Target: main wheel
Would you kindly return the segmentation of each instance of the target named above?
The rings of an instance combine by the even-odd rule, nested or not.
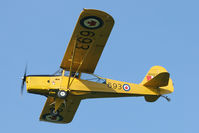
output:
[[[67,92],[63,90],[59,90],[61,91],[58,91],[57,96],[62,99],[65,99],[67,95]]]

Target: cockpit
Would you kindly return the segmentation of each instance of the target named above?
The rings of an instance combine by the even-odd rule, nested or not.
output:
[[[83,73],[79,73],[71,72],[71,77],[73,77],[83,80],[92,81],[93,82],[102,83],[106,84],[106,79],[94,74]],[[62,70],[58,70],[58,71],[53,74],[53,75],[58,76],[62,75]],[[65,71],[64,77],[65,76],[69,76],[70,74],[70,72],[69,71]]]

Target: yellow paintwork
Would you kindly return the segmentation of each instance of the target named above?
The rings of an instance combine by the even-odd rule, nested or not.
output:
[[[146,95],[162,95],[167,94],[172,92],[174,91],[169,88],[165,87],[155,88],[147,87],[141,84],[137,84],[119,81],[108,79],[106,79],[106,84],[93,82],[91,81],[84,80],[78,79],[75,78],[72,84],[69,89],[70,89],[71,94],[82,96],[87,99],[86,94],[88,94],[88,95],[93,92],[95,93],[99,93],[98,95],[99,97],[103,97],[103,93],[115,94],[130,95],[134,96],[135,95],[143,96]],[[68,77],[64,76],[63,79],[62,78],[62,76],[45,77],[45,76],[31,76],[27,78],[26,82],[27,86],[27,91],[33,93],[40,93],[46,95],[51,90],[61,89],[60,88],[61,85],[63,90],[67,90]],[[130,90],[126,92],[123,88],[123,84],[127,84],[130,86]],[[49,78],[50,80],[49,84],[48,82]],[[118,86],[114,86],[115,83]],[[61,80],[61,78],[62,79],[62,83]],[[112,95],[109,96],[112,97]]]
[[[40,119],[42,121],[47,121],[57,123],[67,123],[71,122],[80,103],[82,99],[95,98],[120,97],[125,97],[144,96],[146,101],[151,102],[155,102],[161,95],[172,93],[174,90],[172,80],[168,77],[170,76],[166,69],[160,66],[155,66],[151,68],[140,84],[136,84],[104,78],[96,77],[105,80],[105,82],[101,83],[81,79],[81,73],[93,73],[100,57],[104,47],[114,24],[113,18],[108,14],[104,12],[98,10],[88,9],[84,9],[80,15],[63,59],[60,67],[64,69],[60,76],[48,75],[32,75],[26,76],[26,87],[28,92],[31,93],[43,95],[47,97],[46,103],[41,114]],[[62,99],[57,96],[57,92],[60,90],[65,90],[67,93],[66,99]],[[64,76],[65,70],[69,70],[70,72],[69,76]],[[79,74],[75,79],[76,73],[73,77],[74,72]],[[53,114],[54,113],[59,113],[57,115]],[[55,111],[52,113],[53,109]]]
[[[74,46],[77,42],[76,51],[76,53],[74,57],[74,61],[72,69],[73,72],[76,72],[79,68],[79,72],[92,73],[93,73],[100,57],[105,45],[107,41],[111,31],[114,24],[114,21],[112,17],[108,14],[102,11],[91,9],[84,9],[81,13],[78,20],[74,30],[70,41],[67,48],[66,52],[64,56],[60,67],[64,69],[69,70],[72,59],[72,55]],[[90,29],[83,26],[82,27],[81,21],[88,16],[96,16],[102,21],[102,25],[97,28]],[[81,63],[82,64],[80,69],[79,67]]]
[[[147,76],[153,76],[154,77],[160,73],[164,72],[168,72],[167,71],[164,67],[158,66],[153,66],[146,75],[142,82],[141,83],[142,86],[144,84],[149,81],[147,81]],[[174,90],[173,83],[170,77],[169,80],[169,81],[167,86],[163,87],[160,87],[166,91],[168,91],[168,93],[172,93]]]
[[[145,86],[147,79],[146,77],[151,75],[155,77],[158,73],[167,72],[164,68],[159,66],[156,66],[151,68],[151,69],[144,79],[141,84],[137,84],[125,82],[110,79],[102,78],[106,80],[106,83],[99,83],[80,79],[74,78],[72,78],[73,82],[69,89],[69,96],[67,97],[68,101],[66,105],[71,107],[65,109],[63,105],[64,101],[57,98],[56,93],[59,90],[68,90],[67,87],[69,77],[65,76],[29,76],[26,77],[26,83],[27,91],[30,93],[38,94],[47,96],[49,97],[54,97],[53,103],[54,102],[56,103],[54,104],[49,104],[48,99],[40,117],[40,120],[44,121],[48,121],[56,123],[67,123],[71,122],[78,107],[80,102],[82,99],[95,98],[119,97],[127,97],[132,96],[130,97],[139,96],[144,96],[146,101],[150,102],[154,102],[155,101],[162,95],[172,93],[174,89],[172,81],[169,77],[169,82],[167,86],[161,87],[155,87]],[[55,110],[65,110],[55,119],[63,118],[63,120],[54,120],[56,121],[49,119],[54,116],[50,116],[50,110],[51,108],[55,108]],[[130,86],[130,90],[126,91],[125,91],[123,87],[126,84]],[[158,72],[154,72],[154,68],[158,68],[155,70]],[[73,110],[74,111],[69,111],[69,110]],[[46,117],[45,119],[43,118]]]

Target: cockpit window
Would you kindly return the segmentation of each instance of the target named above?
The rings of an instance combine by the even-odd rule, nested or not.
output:
[[[106,84],[106,79],[104,79],[98,76],[93,74],[81,73],[82,74],[73,72],[71,73],[71,77],[79,78],[83,80],[94,81],[92,82],[102,83]],[[57,76],[61,76],[62,74],[62,70],[57,70],[59,71],[56,71],[53,75]],[[64,77],[65,76],[69,76],[70,72],[69,71],[65,71]]]
[[[106,83],[106,79],[101,78],[93,74],[81,73],[81,79],[95,82],[100,83],[104,83],[105,84]]]

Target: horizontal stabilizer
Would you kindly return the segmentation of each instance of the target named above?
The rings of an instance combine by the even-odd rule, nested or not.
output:
[[[160,73],[153,78],[149,80],[149,81],[144,84],[144,86],[155,87],[160,87],[167,86],[169,81],[170,74],[167,72],[163,72],[161,73]]]

